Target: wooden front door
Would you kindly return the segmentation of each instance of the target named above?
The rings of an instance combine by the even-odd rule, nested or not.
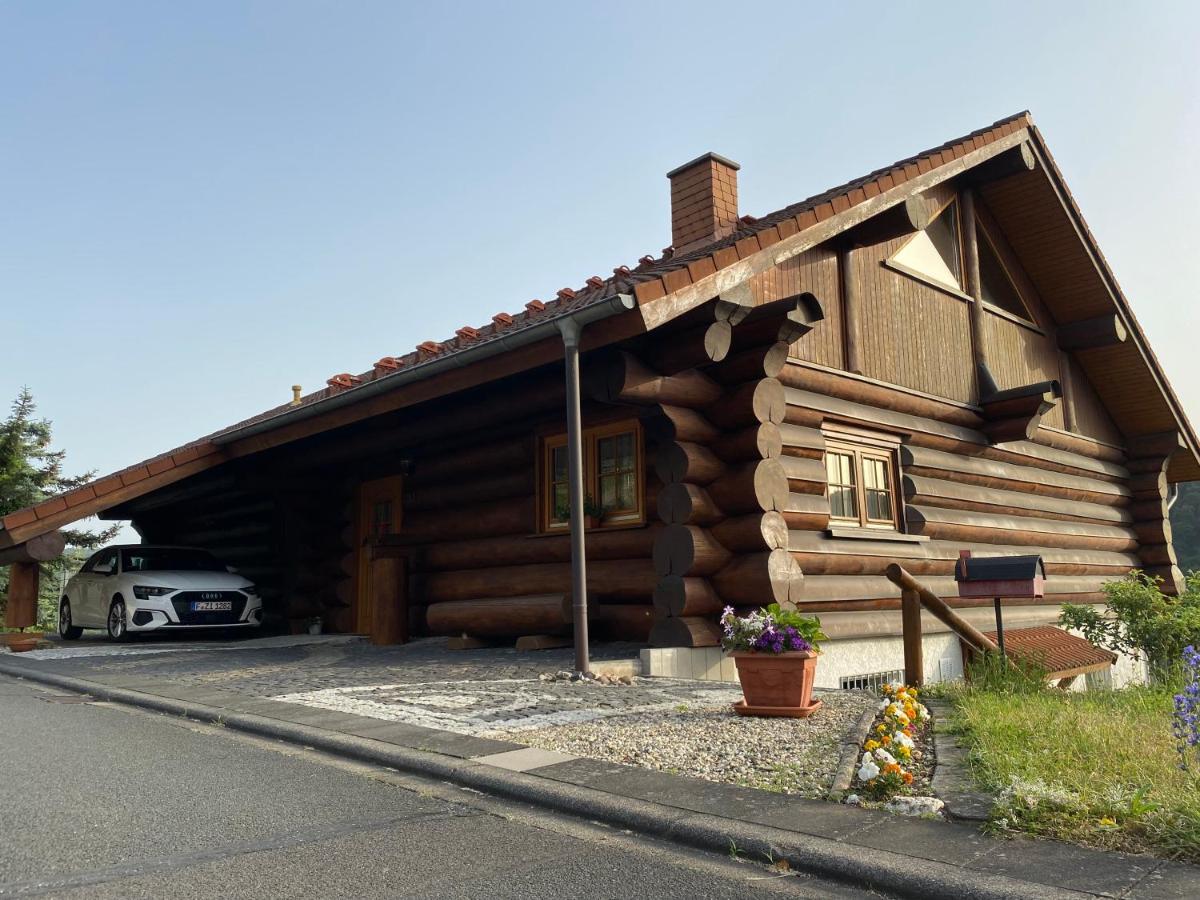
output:
[[[375,592],[371,583],[371,546],[385,535],[398,533],[401,525],[402,503],[402,476],[394,476],[361,483],[359,497],[357,603],[355,632],[369,634],[372,630]]]

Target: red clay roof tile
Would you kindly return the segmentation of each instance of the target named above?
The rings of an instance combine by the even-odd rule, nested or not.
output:
[[[63,495],[68,507],[75,506],[94,498],[96,495],[94,489],[89,485],[84,485]]]
[[[57,496],[41,502],[34,509],[38,519],[47,518],[66,509],[67,505],[65,499],[61,496]]]
[[[3,523],[6,530],[12,530],[18,527],[32,523],[37,520],[36,506],[22,509],[4,516]]]
[[[128,486],[150,477],[147,468],[143,465],[139,465],[123,471],[120,474],[123,485]]]
[[[169,455],[158,457],[147,462],[146,466],[150,475],[157,475],[174,467],[174,463]]]

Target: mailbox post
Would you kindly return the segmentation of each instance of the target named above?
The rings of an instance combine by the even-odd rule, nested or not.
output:
[[[973,558],[970,550],[962,550],[956,563],[955,574],[960,598],[992,598],[994,602],[998,646],[1003,656],[1005,650],[1001,604],[1001,598],[1042,598],[1044,594],[1045,572],[1043,559],[1039,555]]]

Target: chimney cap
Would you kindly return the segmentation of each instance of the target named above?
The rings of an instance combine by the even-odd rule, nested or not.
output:
[[[739,170],[741,165],[725,157],[710,151],[690,161],[683,164],[668,172],[666,177],[672,178],[692,168],[701,163],[710,161],[715,161],[735,170]]]

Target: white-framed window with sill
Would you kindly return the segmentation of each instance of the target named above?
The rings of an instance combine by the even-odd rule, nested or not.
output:
[[[826,427],[823,431],[825,438],[824,460],[826,471],[831,530],[849,530],[864,535],[899,534],[902,530],[902,510],[898,491],[899,479],[898,451],[901,441],[897,437],[852,429]]]

